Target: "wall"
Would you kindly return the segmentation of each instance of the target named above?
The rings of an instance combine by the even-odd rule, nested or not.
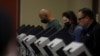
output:
[[[38,14],[40,10],[40,9],[45,8],[50,10],[54,17],[55,18],[59,20],[60,22],[61,20],[61,16],[62,12],[67,10],[68,9],[67,6],[67,0],[38,0],[40,1],[36,0],[21,0],[20,3],[21,3],[20,8],[20,25],[25,24],[29,24],[34,25],[32,24],[37,25],[43,25],[44,27],[44,24],[41,24],[40,19],[38,16]]]
[[[40,20],[38,16],[39,10],[43,8],[45,8],[49,9],[55,18],[59,20],[61,25],[63,25],[63,23],[62,18],[61,20],[62,14],[63,12],[68,10],[72,10],[76,12],[77,12],[77,10],[83,7],[87,7],[91,9],[92,7],[91,3],[92,5],[92,0],[20,0],[20,25],[24,24],[28,25],[26,24],[35,25],[43,25],[44,27],[44,24],[41,24]]]
[[[71,10],[75,11],[76,14],[78,10],[85,7],[88,8],[92,9],[92,0],[68,0],[68,9]]]

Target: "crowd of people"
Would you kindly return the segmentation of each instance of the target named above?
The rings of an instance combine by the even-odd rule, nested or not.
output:
[[[62,13],[62,18],[64,25],[63,27],[61,27],[61,26],[58,21],[59,20],[55,19],[47,9],[41,9],[39,13],[39,16],[41,20],[41,22],[46,24],[46,28],[49,27],[54,27],[59,30],[60,28],[65,28],[67,32],[68,31],[70,33],[74,40],[75,41],[84,43],[87,48],[92,55],[94,56],[98,56],[99,54],[100,53],[96,51],[99,50],[99,40],[98,40],[100,36],[100,32],[98,31],[100,31],[100,27],[99,23],[96,22],[96,19],[94,14],[93,11],[88,8],[83,8],[79,9],[78,13],[77,14],[76,16],[74,12],[70,10],[71,11],[66,11]]]

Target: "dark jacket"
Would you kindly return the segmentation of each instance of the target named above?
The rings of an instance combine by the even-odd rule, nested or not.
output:
[[[96,54],[93,56],[100,56],[100,24],[96,26],[94,30],[94,35],[95,39],[94,37],[95,42],[94,46],[95,48],[94,53]]]
[[[96,31],[98,31],[98,29],[96,29],[99,24],[98,23],[94,21],[87,29],[83,29],[81,35],[81,43],[82,41],[93,56],[94,56],[97,43],[96,45],[97,34],[98,35]],[[95,35],[96,35],[96,36],[95,37]]]

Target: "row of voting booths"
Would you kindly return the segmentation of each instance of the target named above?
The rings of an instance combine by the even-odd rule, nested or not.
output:
[[[44,29],[42,26],[38,25],[39,26],[29,25],[24,25],[20,26],[17,30],[17,41],[18,47],[17,52],[18,50],[18,56],[91,56],[90,52],[88,50],[83,43],[77,42],[74,41],[71,35],[67,32],[65,28],[60,29],[58,30],[52,27]]]

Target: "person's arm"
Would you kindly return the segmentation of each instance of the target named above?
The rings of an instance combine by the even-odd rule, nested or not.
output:
[[[80,37],[82,29],[82,27],[78,26],[77,25],[73,33],[73,37],[75,40],[76,41],[80,42],[81,37],[80,39]]]

